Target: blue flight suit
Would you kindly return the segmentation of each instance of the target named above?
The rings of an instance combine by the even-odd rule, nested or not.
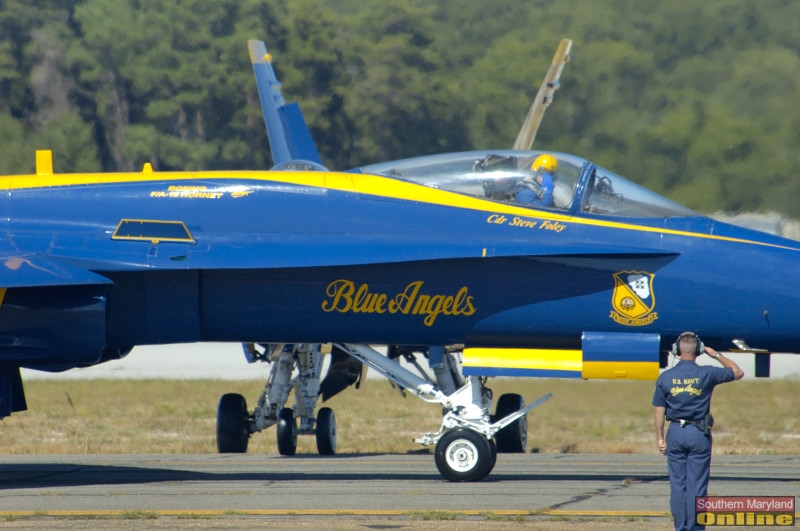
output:
[[[543,194],[541,198],[532,190],[526,186],[516,193],[515,200],[517,203],[526,205],[552,207],[554,203],[554,185],[553,176],[549,173],[545,173],[541,175],[542,181],[540,185]]]
[[[710,429],[704,434],[705,418],[709,411],[713,389],[716,385],[734,380],[734,369],[698,365],[693,361],[681,360],[672,368],[662,373],[657,380],[652,405],[666,408],[666,418],[671,421],[666,436],[668,467],[670,479],[670,505],[676,530],[706,529],[696,524],[696,512],[695,497],[706,496],[710,470],[712,439]]]

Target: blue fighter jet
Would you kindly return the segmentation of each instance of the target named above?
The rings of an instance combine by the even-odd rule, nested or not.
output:
[[[525,451],[528,411],[550,398],[549,394],[529,404],[517,393],[494,398],[485,383],[490,376],[629,379],[655,379],[677,334],[691,328],[713,348],[757,353],[756,374],[769,376],[769,352],[799,352],[800,250],[798,242],[714,221],[645,189],[577,155],[529,150],[535,131],[524,127],[516,148],[444,154],[380,163],[341,173],[324,169],[298,107],[284,102],[263,42],[249,43],[275,164],[271,171],[157,172],[147,164],[137,173],[55,174],[50,152],[37,152],[36,174],[0,177],[0,398],[0,417],[27,409],[19,368],[60,371],[121,358],[138,345],[217,341],[242,343],[248,360],[272,362],[272,372],[253,412],[239,394],[225,394],[219,402],[216,439],[220,452],[245,452],[251,435],[275,424],[281,454],[295,454],[297,434],[315,434],[320,454],[335,453],[337,433],[333,411],[316,403],[358,382],[365,364],[421,399],[443,405],[444,417],[439,431],[423,433],[416,441],[433,446],[437,469],[450,481],[479,481],[491,471],[499,452]],[[531,112],[538,118],[557,87],[566,52],[555,59]],[[523,205],[516,200],[524,189],[540,201]],[[330,352],[328,376],[321,378],[323,356]],[[286,408],[289,390],[294,388],[297,404]]]

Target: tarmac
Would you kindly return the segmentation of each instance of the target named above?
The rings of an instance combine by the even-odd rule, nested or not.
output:
[[[266,526],[284,528],[344,528],[355,524],[373,529],[416,528],[415,523],[427,523],[426,529],[456,529],[474,523],[504,522],[518,529],[522,523],[549,530],[552,522],[568,527],[575,523],[599,529],[609,522],[631,529],[643,526],[668,529],[671,525],[668,502],[669,484],[663,456],[638,454],[501,454],[491,475],[477,483],[451,483],[440,477],[430,453],[397,455],[284,456],[248,454],[158,455],[19,455],[0,457],[0,517],[23,528],[29,523],[59,529],[58,522],[83,529],[88,520],[111,522],[124,529],[123,522],[144,518],[159,521],[155,528],[226,528]],[[760,455],[756,456],[713,456],[709,496],[800,496],[800,456]],[[200,520],[210,520],[202,525],[187,526]]]
[[[500,455],[493,473],[479,483],[449,483],[438,474],[431,453],[400,455],[339,455],[325,458],[314,455],[283,456],[250,454],[156,455],[28,455],[0,456],[0,523],[7,529],[358,529],[492,530],[497,529],[673,529],[668,503],[669,487],[665,457],[649,454],[530,454]],[[165,378],[188,379],[267,380],[268,364],[247,365],[238,344],[205,343],[136,348],[126,359],[54,374],[23,370],[23,379]],[[800,456],[770,455],[727,455],[713,457],[709,494],[719,496],[800,496]],[[800,355],[773,355],[773,377],[800,377]],[[752,355],[730,355],[744,367],[752,366]]]

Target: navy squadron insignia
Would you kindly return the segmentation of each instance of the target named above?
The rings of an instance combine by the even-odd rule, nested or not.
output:
[[[642,326],[650,324],[658,318],[657,313],[653,311],[655,307],[655,301],[653,289],[654,274],[642,271],[622,271],[613,274],[615,283],[612,299],[612,305],[613,309],[610,313],[609,317],[619,324],[626,326]]]

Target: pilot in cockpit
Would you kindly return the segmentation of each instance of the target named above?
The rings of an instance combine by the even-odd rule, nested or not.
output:
[[[522,188],[515,194],[515,202],[527,205],[550,207],[554,206],[554,194],[556,175],[558,168],[558,162],[556,158],[548,154],[543,154],[536,158],[531,167],[531,174],[523,178],[520,184]]]

